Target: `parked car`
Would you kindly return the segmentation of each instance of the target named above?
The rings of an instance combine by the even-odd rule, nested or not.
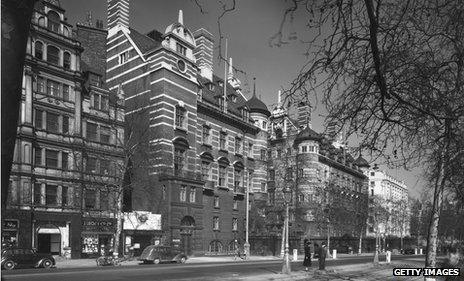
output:
[[[145,248],[140,256],[139,260],[146,264],[151,263],[159,264],[161,262],[170,262],[185,263],[188,257],[181,251],[168,246],[154,245],[150,245]]]
[[[33,249],[12,248],[8,249],[4,249],[1,254],[1,265],[3,269],[7,270],[11,270],[19,266],[28,266],[48,268],[55,266],[55,260],[50,254],[42,253],[38,253]]]

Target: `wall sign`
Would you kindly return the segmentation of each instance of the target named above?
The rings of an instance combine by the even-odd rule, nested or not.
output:
[[[5,230],[15,230],[19,228],[19,221],[17,220],[3,220],[3,224],[2,228]]]
[[[88,218],[83,218],[82,224],[83,228],[83,231],[100,232],[115,232],[116,230],[116,220],[114,219],[108,219]]]

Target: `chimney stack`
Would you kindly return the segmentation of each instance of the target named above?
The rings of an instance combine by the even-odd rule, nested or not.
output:
[[[196,46],[197,46],[194,51],[194,55],[196,59],[198,67],[199,67],[201,75],[211,81],[213,81],[213,48],[214,46],[213,35],[204,28],[201,28],[193,33],[194,35]]]
[[[298,105],[298,125],[300,129],[303,129],[307,127],[311,128],[311,107],[309,103],[301,101]],[[279,104],[281,101],[280,95],[279,94]]]
[[[109,32],[108,36],[115,34],[119,29],[124,29],[129,32],[129,0],[107,0],[107,28]]]

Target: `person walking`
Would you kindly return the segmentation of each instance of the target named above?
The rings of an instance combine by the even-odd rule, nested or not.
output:
[[[319,270],[325,270],[325,262],[327,253],[326,244],[325,242],[322,242],[322,246],[320,248],[319,246],[318,252]]]
[[[304,257],[303,266],[305,266],[305,271],[308,271],[309,267],[311,267],[311,254],[310,243],[308,239],[304,239]]]

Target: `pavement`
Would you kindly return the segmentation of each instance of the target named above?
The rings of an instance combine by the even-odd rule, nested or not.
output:
[[[65,259],[57,256],[56,261],[56,268],[85,268],[96,267],[96,259]],[[189,264],[200,263],[211,263],[234,262],[244,262],[246,261],[238,257],[230,256],[199,256],[197,257],[189,257],[189,259],[185,262]],[[277,256],[250,256],[248,261],[259,261],[278,260],[282,260],[282,258]],[[122,261],[119,265],[122,266],[133,266],[142,263],[135,258],[131,260]],[[342,254],[338,254],[338,258],[352,257],[363,256],[372,256],[372,253],[368,253],[366,254],[356,255]],[[298,261],[303,261],[304,257],[303,255],[298,255]]]

